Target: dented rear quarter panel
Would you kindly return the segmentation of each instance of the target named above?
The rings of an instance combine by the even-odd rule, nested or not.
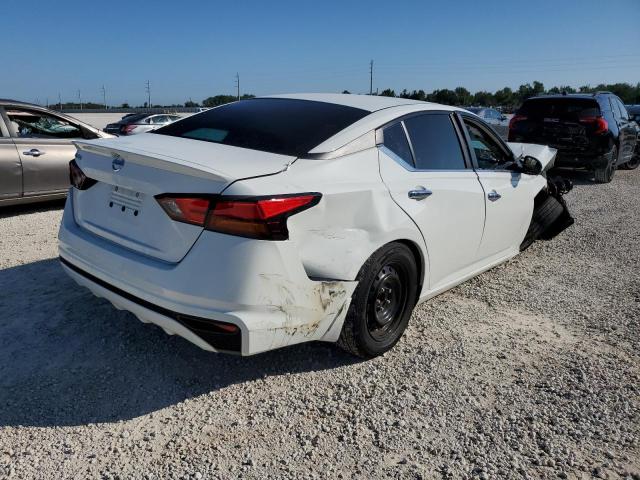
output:
[[[380,176],[376,147],[330,160],[308,160],[300,159],[293,163],[288,170],[276,176],[262,177],[236,182],[224,193],[236,195],[261,195],[315,191],[322,193],[322,199],[319,204],[288,219],[290,239],[295,245],[307,275],[312,278],[353,281],[364,263],[378,248],[392,241],[401,240],[410,242],[417,246],[422,255],[420,261],[425,273],[426,248],[422,236],[413,221],[392,199]]]

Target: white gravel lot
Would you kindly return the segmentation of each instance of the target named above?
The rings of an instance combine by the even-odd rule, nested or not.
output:
[[[552,241],[538,242],[517,258],[417,308],[404,339],[386,356],[363,363],[324,343],[298,346],[248,358],[209,354],[179,338],[171,337],[98,299],[66,277],[57,262],[56,236],[61,204],[0,210],[0,478],[202,479],[207,478],[572,478],[640,479],[640,171],[619,171],[611,185],[594,185],[581,176],[567,199],[577,223]]]

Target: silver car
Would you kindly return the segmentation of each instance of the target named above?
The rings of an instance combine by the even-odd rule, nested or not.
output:
[[[68,116],[36,105],[10,100],[0,100],[0,206],[64,198],[69,187],[69,163],[75,156],[76,148],[73,144],[73,140],[112,137],[110,135]]]

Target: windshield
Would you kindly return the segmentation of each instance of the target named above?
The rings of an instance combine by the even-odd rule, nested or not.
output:
[[[521,108],[519,109],[518,114],[533,118],[554,118],[570,120],[574,120],[582,118],[599,116],[601,112],[598,104],[596,100],[569,97],[563,98],[532,99],[525,101]]]
[[[230,103],[184,119],[156,130],[151,133],[204,141],[298,157],[307,153],[315,147],[345,128],[369,114],[366,110],[336,104],[306,100],[271,98],[259,98]]]

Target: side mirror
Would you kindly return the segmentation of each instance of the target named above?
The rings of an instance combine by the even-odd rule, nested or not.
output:
[[[542,171],[543,167],[541,162],[537,158],[530,156],[525,156],[519,161],[520,167],[520,171],[525,174],[532,175],[539,175]]]

